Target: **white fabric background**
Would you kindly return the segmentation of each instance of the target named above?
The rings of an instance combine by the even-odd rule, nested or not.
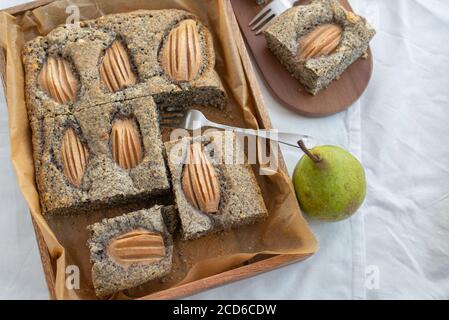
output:
[[[336,115],[320,119],[306,119],[279,105],[269,94],[262,80],[259,80],[274,126],[283,130],[312,134],[324,144],[335,144],[345,147],[361,159],[366,169],[368,184],[368,196],[362,209],[350,220],[334,224],[310,223],[320,242],[321,250],[307,261],[199,294],[192,298],[243,299],[273,298],[278,299],[405,299],[410,298],[449,299],[449,145],[446,141],[449,134],[449,2],[442,0],[349,0],[357,12],[368,18],[378,32],[371,45],[374,56],[374,74],[366,93],[351,109]],[[7,116],[3,91],[0,89],[0,237],[0,249],[3,257],[0,261],[0,299],[19,298],[46,299],[48,295],[29,214],[25,203],[19,191],[9,159],[9,146],[7,130]],[[296,149],[283,148],[284,155],[291,173],[300,155]],[[19,0],[2,0],[0,8],[26,2]]]

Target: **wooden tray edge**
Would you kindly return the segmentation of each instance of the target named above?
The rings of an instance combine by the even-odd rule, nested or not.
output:
[[[5,100],[6,98],[6,53],[4,49],[5,48],[0,47],[0,79],[2,83],[3,89],[5,93]]]
[[[272,257],[227,271],[213,276],[202,279],[177,287],[165,290],[142,297],[136,300],[167,299],[174,299],[184,297],[226,284],[247,278],[297,262],[304,260],[313,255],[315,252],[305,254],[295,255],[286,254],[276,255]],[[259,86],[256,79],[254,70],[242,36],[230,0],[225,0],[227,9],[235,35],[238,49],[241,56],[243,65],[247,73],[248,81],[253,91],[255,101],[259,107],[257,110],[265,128],[270,129],[272,126]],[[55,287],[55,273],[52,263],[51,257],[42,235],[33,218],[31,217],[41,258],[43,268],[49,293],[50,299],[56,300]],[[17,15],[55,1],[57,0],[39,0],[0,10],[0,12],[6,12],[12,15]],[[3,48],[0,48],[0,75],[6,94],[6,56]],[[287,171],[287,169],[281,152],[278,159],[282,170]]]
[[[56,300],[55,283],[55,272],[52,263],[51,257],[43,237],[33,217],[31,216],[34,232],[35,230],[36,239],[40,254],[41,261],[45,277],[45,278],[49,293],[49,298],[52,300]]]
[[[176,299],[188,296],[226,284],[228,284],[260,274],[269,271],[295,263],[306,259],[313,255],[313,253],[308,254],[290,255],[276,255],[272,257],[218,274],[180,286],[168,289],[142,297],[135,300],[163,300]]]

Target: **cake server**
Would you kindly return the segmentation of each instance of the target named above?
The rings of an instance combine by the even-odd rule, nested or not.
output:
[[[303,140],[304,144],[309,148],[313,148],[317,145],[317,141],[311,136],[293,133],[283,132],[275,130],[269,130],[240,128],[216,123],[209,120],[198,110],[192,109],[184,113],[174,113],[170,112],[161,114],[160,124],[164,127],[173,127],[191,130],[198,130],[204,127],[207,127],[231,131],[237,134],[255,136],[273,141],[296,148],[301,148],[297,145],[299,140]]]

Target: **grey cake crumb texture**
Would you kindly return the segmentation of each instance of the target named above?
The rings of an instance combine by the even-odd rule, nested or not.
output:
[[[157,118],[156,101],[158,108],[184,109],[196,104],[223,107],[227,100],[222,84],[215,70],[215,56],[211,34],[191,13],[181,10],[144,10],[123,14],[108,15],[95,20],[83,21],[80,28],[69,29],[65,26],[58,27],[44,37],[38,37],[25,45],[23,52],[25,71],[26,96],[28,113],[33,135],[34,159],[38,186],[43,214],[64,214],[114,206],[151,196],[157,196],[169,192],[169,184],[163,157],[162,145]],[[164,74],[159,56],[169,32],[185,19],[197,20],[204,57],[200,75],[191,82],[178,83]],[[112,160],[109,139],[113,118],[120,113],[134,117],[140,127],[146,157],[139,166],[129,171],[123,170]],[[80,88],[75,102],[60,104],[46,93],[38,84],[38,76],[48,56],[60,56],[67,60],[80,84]],[[112,93],[100,80],[99,68],[105,51],[117,39],[125,46],[138,79],[137,84]],[[75,129],[82,141],[88,146],[89,152],[88,166],[80,188],[71,185],[64,175],[60,155],[61,138],[69,126]]]
[[[164,221],[165,225],[167,229],[170,234],[174,234],[178,228],[179,224],[179,219],[177,207],[174,205],[170,205],[162,207],[162,214]]]
[[[375,36],[375,31],[362,17],[358,17],[356,22],[348,16],[348,12],[335,0],[314,0],[311,4],[293,7],[272,21],[264,32],[269,48],[290,72],[296,78],[304,85],[306,90],[314,95],[329,85],[332,81],[336,79],[354,62],[368,50],[369,42]],[[343,29],[341,43],[331,55],[301,61],[297,56],[298,46],[301,38],[320,25],[333,23],[340,25]]]
[[[111,295],[118,291],[137,286],[154,279],[159,278],[169,273],[172,264],[173,244],[172,237],[165,227],[161,213],[161,206],[156,206],[152,208],[129,213],[112,219],[105,219],[88,227],[91,235],[87,243],[90,250],[92,266],[92,277],[93,283],[96,293],[99,297],[106,297]],[[126,233],[141,229],[161,234],[164,240],[165,250],[165,257],[156,263],[146,264],[134,264],[126,269],[114,262],[107,254],[107,248],[111,240]]]
[[[165,143],[168,164],[172,180],[172,184],[180,219],[182,236],[184,240],[193,239],[214,232],[252,223],[263,218],[268,215],[259,186],[250,165],[246,163],[224,164],[223,146],[221,142],[226,135],[220,131],[207,136],[193,138],[187,137],[177,141]],[[187,147],[193,142],[202,142],[205,146],[205,152],[207,152],[216,171],[220,182],[221,198],[218,212],[214,214],[205,214],[193,207],[186,198],[181,185],[182,175],[184,167],[183,163],[187,153]],[[236,147],[235,154],[241,155],[244,159],[244,154],[241,146],[235,135],[231,134],[230,139]]]
[[[65,214],[85,212],[94,209],[101,209],[161,195],[171,192],[163,155],[163,149],[162,142],[160,137],[156,106],[151,97],[146,97],[92,107],[85,111],[80,110],[71,115],[61,115],[54,117],[45,117],[36,124],[32,122],[34,148],[37,185],[39,189],[43,212],[50,214]],[[110,142],[110,134],[113,122],[116,116],[133,117],[138,125],[143,146],[144,157],[141,163],[131,170],[125,170],[115,163],[112,156]],[[77,188],[70,183],[63,173],[63,165],[61,159],[61,143],[63,135],[68,127],[74,128],[81,140],[87,145],[89,154],[86,171],[83,177],[81,187]]]

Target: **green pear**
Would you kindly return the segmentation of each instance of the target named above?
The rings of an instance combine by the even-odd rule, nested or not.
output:
[[[301,140],[298,144],[305,153],[298,163],[293,174],[293,182],[299,203],[302,210],[311,217],[321,220],[333,222],[342,220],[347,218],[354,214],[362,204],[365,198],[366,192],[366,181],[364,169],[361,164],[353,155],[339,147],[335,146],[319,146],[309,150],[305,146]]]

